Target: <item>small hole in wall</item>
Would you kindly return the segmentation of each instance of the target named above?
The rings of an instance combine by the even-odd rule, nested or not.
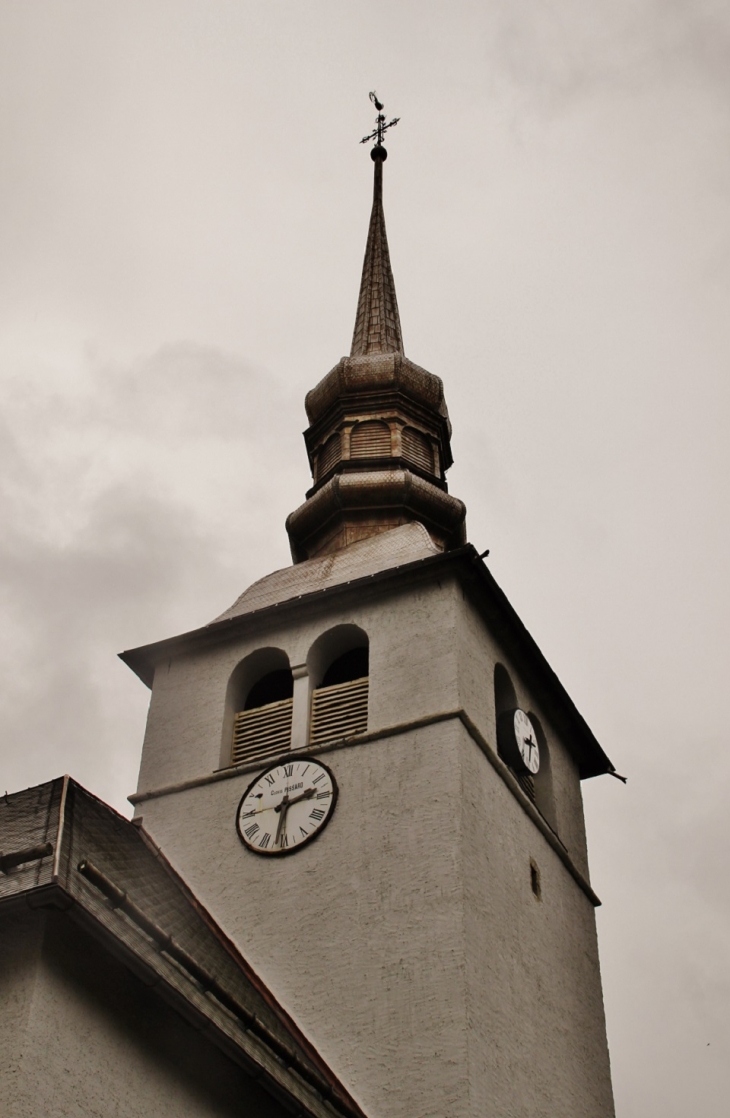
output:
[[[537,900],[541,900],[541,889],[540,872],[536,863],[531,860],[530,863],[530,878],[532,891]]]

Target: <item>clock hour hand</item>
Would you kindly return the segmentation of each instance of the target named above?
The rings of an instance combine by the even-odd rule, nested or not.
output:
[[[287,801],[287,807],[306,799],[311,799],[316,793],[316,788],[311,788]],[[280,810],[280,807],[275,810]]]

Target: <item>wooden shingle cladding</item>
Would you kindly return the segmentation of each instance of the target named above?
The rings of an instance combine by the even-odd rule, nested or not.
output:
[[[465,508],[462,502],[448,494],[445,473],[452,461],[450,445],[451,430],[441,380],[407,359],[402,353],[381,353],[344,358],[308,395],[306,403],[310,426],[304,434],[314,482],[303,503],[286,520],[295,562],[331,553],[358,540],[414,520],[422,522],[438,545],[449,550],[465,543]],[[413,486],[413,477],[424,484]]]
[[[450,424],[441,380],[405,357],[394,280],[390,263],[382,200],[384,147],[377,145],[371,154],[374,161],[374,195],[351,351],[307,395],[305,404],[310,425],[304,436],[314,482],[304,501],[286,520],[294,563],[336,552],[352,544],[414,520],[424,525],[437,545],[449,551],[466,543],[464,503],[448,495],[445,474],[452,462]]]

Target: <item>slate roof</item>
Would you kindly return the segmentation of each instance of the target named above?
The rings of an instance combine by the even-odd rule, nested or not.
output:
[[[251,1069],[276,1095],[287,1094],[299,1112],[319,1118],[364,1118],[363,1113],[330,1069],[140,827],[134,825],[66,776],[0,799],[0,907],[21,900],[36,908],[48,905],[67,909],[70,915],[108,945],[138,973],[144,973],[161,986],[165,997],[188,1015],[203,1019],[209,1036],[232,1057]],[[14,856],[25,851],[32,858],[13,867]]]
[[[368,538],[331,554],[301,562],[274,572],[252,584],[215,622],[227,620],[329,588],[441,553],[424,526],[415,521]]]

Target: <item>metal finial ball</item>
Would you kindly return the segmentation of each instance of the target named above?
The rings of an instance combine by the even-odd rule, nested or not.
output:
[[[376,145],[371,151],[371,158],[374,162],[379,161],[386,161],[388,153],[384,146],[380,145]]]

